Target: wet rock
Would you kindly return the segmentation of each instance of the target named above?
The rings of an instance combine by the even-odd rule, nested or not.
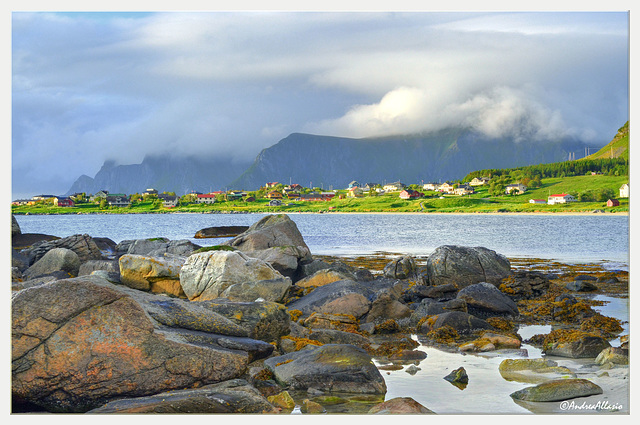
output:
[[[483,352],[492,351],[502,349],[516,349],[520,348],[521,344],[520,340],[513,336],[502,335],[489,332],[484,332],[481,337],[460,347],[460,351]]]
[[[396,279],[402,279],[417,278],[417,267],[414,259],[410,256],[403,256],[403,257],[393,260],[386,265],[383,270],[383,273],[385,277]]]
[[[514,400],[518,400],[536,402],[547,402],[568,400],[575,398],[601,394],[603,393],[602,388],[590,381],[585,379],[561,379],[542,383],[532,387],[528,387],[510,394]]]
[[[42,244],[45,242],[59,240],[60,238],[56,236],[44,234],[36,233],[21,233],[12,236],[11,243],[13,250],[24,250],[25,252]]]
[[[625,365],[629,364],[629,350],[627,349],[616,347],[608,347],[603,350],[596,358],[595,363],[599,365],[603,365],[609,363],[621,365]]]
[[[241,252],[233,251],[209,251],[189,256],[182,267],[180,273],[180,283],[188,299],[192,301],[201,301],[219,298],[228,287],[235,284],[280,279],[285,278],[268,264],[261,260],[249,257]]]
[[[539,383],[567,377],[575,378],[576,374],[566,367],[558,366],[557,362],[547,359],[540,358],[538,359],[506,359],[501,362],[499,366],[499,371],[502,377],[509,381],[513,381],[529,383]]]
[[[340,261],[336,261],[329,263],[319,259],[312,259],[314,260],[300,262],[296,280],[300,280],[310,276],[321,270],[330,270],[346,276],[352,280],[356,280],[356,273],[358,270]]]
[[[469,380],[466,371],[463,366],[452,371],[446,376],[442,379],[444,379],[452,383],[465,384],[467,384]]]
[[[369,394],[386,394],[386,385],[382,376],[373,363],[369,354],[365,351],[352,345],[328,344],[309,351],[300,351],[266,359],[264,365],[272,371],[277,382],[292,389],[303,390],[314,388],[326,391],[347,392]]]
[[[405,371],[405,372],[411,374],[409,375],[414,375],[419,371],[422,369],[418,367],[414,364],[412,364],[406,368]]]
[[[121,283],[131,288],[143,291],[165,294],[177,297],[186,298],[185,292],[183,290],[180,279],[181,270],[183,266],[185,259],[181,257],[153,257],[144,255],[126,254],[119,258],[120,279]]]
[[[434,414],[434,412],[419,403],[410,397],[397,397],[373,406],[368,412],[368,414]]]
[[[505,278],[510,275],[510,263],[506,257],[484,247],[471,247],[444,245],[436,249],[428,258],[426,267],[428,282],[431,286],[435,286],[447,283],[452,283],[461,288],[480,282],[487,282],[497,285]]]
[[[172,391],[149,396],[112,401],[101,407],[88,412],[92,414],[108,414],[112,413],[123,414],[158,413],[178,414],[237,413],[253,414],[276,413],[277,411],[258,391],[242,379],[235,379],[215,384],[207,385],[201,388]]]
[[[467,306],[468,312],[477,316],[484,317],[490,317],[498,315],[511,316],[517,316],[519,313],[516,303],[492,284],[485,282],[469,285],[458,292],[457,298],[465,301]]]
[[[186,331],[196,332],[195,325],[204,323],[207,318],[215,319],[213,314],[191,313],[198,321],[182,321],[192,329],[176,329],[156,321],[149,308],[157,301],[172,300],[187,310],[196,307],[185,301],[163,297],[111,284],[95,276],[86,276],[73,279],[61,280],[15,293],[12,300],[12,391],[15,397],[38,405],[50,411],[63,412],[85,412],[114,399],[145,396],[188,387],[197,384],[208,384],[235,378],[243,374],[249,358],[246,352],[190,343],[180,335]],[[221,332],[226,327],[217,327]]]
[[[242,233],[248,230],[250,226],[215,226],[201,229],[196,232],[194,236],[195,239],[204,238],[212,238],[233,237],[237,236]]]
[[[11,249],[11,256],[12,254],[11,262],[11,266],[17,268],[20,272],[24,272],[29,266],[29,261],[28,257],[20,252],[15,250],[16,249]]]
[[[53,248],[47,252],[24,272],[24,278],[31,279],[60,271],[65,272],[72,276],[77,276],[80,265],[80,260],[78,256],[74,251],[64,248]]]

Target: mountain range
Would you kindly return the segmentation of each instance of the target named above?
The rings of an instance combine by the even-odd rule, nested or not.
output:
[[[148,188],[185,194],[192,191],[205,192],[228,189],[256,190],[267,182],[297,183],[307,187],[344,188],[352,181],[383,183],[398,181],[405,183],[436,182],[460,179],[472,171],[490,168],[507,168],[568,160],[571,152],[578,159],[589,145],[572,137],[559,140],[514,140],[510,138],[488,138],[476,132],[458,128],[425,135],[407,135],[357,139],[297,133],[292,134],[260,152],[253,162],[232,162],[223,158],[148,156],[139,164],[119,165],[107,160],[94,178],[84,175],[79,177],[69,190],[68,194],[79,192],[94,193],[100,190],[121,193],[139,193]]]

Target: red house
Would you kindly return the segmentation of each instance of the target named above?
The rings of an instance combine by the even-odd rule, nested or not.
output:
[[[406,189],[401,192],[400,191],[399,197],[406,200],[409,199],[417,199],[422,197],[423,195],[422,193],[411,189]]]
[[[616,199],[609,199],[607,202],[607,207],[619,206],[620,204],[618,200]]]
[[[72,199],[68,197],[57,197],[53,203],[59,207],[72,207],[75,205]]]

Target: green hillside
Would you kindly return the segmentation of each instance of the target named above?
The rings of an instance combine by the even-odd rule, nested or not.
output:
[[[624,126],[619,129],[618,132],[611,142],[595,153],[588,156],[584,159],[592,160],[597,159],[620,158],[628,160],[629,158],[629,122],[627,121]]]

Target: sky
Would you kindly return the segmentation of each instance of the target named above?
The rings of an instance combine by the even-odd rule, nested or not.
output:
[[[11,195],[15,200],[43,193],[64,194],[82,173],[94,177],[106,159],[121,164],[139,163],[150,154],[215,156],[235,160],[251,160],[264,148],[295,132],[359,138],[399,134],[426,133],[460,125],[493,137],[507,136],[526,143],[572,135],[598,147],[608,143],[629,117],[629,14],[625,12],[478,12],[360,11],[356,12],[250,11],[148,12],[141,8],[141,13],[12,11],[11,21]]]

